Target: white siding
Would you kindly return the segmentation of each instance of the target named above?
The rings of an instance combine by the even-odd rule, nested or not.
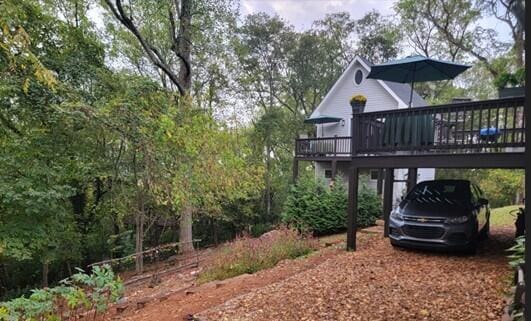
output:
[[[430,180],[434,180],[435,178],[435,169],[433,168],[419,168],[418,171],[418,175],[417,182],[427,181]]]
[[[320,137],[346,136],[350,136],[350,119],[352,115],[351,107],[349,101],[352,96],[358,94],[364,95],[367,99],[365,111],[368,112],[394,109],[398,108],[399,104],[395,98],[383,87],[379,81],[372,79],[366,79],[368,72],[357,60],[347,70],[321,104],[317,112],[321,115],[331,116],[343,118],[345,122],[343,126],[339,123],[317,125],[317,136]],[[360,68],[365,76],[360,86],[354,84],[354,74]]]
[[[317,137],[350,136],[350,124],[352,113],[349,101],[353,95],[360,94],[367,97],[366,112],[379,111],[406,107],[390,94],[388,90],[384,88],[381,82],[373,79],[365,79],[369,71],[356,59],[344,73],[330,91],[311,117],[322,115],[337,117],[344,119],[344,124],[337,123],[317,125]],[[402,182],[396,182],[393,187],[393,204],[397,205],[406,191],[406,184]],[[315,174],[316,178],[325,178],[325,170],[331,169],[331,162],[315,162]],[[432,180],[435,176],[435,169],[418,169],[418,182],[426,180]],[[338,175],[342,175],[347,186],[348,163],[338,162]],[[395,169],[394,176],[396,180],[406,180],[407,169]],[[360,174],[369,176],[366,182],[368,186],[376,190],[377,180],[370,180],[370,170],[363,170]],[[363,82],[359,85],[355,85],[354,80],[354,74],[360,68],[364,75]],[[325,179],[328,184],[330,179]]]

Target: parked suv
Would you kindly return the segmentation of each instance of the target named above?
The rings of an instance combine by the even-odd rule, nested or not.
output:
[[[463,250],[474,253],[480,236],[488,236],[490,212],[487,200],[478,186],[466,180],[435,180],[431,181],[423,181],[415,186],[391,213],[389,225],[389,236],[392,245],[410,247],[432,249],[438,248]]]

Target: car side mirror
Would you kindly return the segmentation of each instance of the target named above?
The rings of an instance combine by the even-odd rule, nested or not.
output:
[[[489,203],[487,199],[481,198],[479,199],[478,200],[478,204],[482,206],[485,206],[489,204],[487,203]]]

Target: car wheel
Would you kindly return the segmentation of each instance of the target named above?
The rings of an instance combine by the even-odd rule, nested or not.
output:
[[[477,252],[477,242],[475,241],[473,242],[465,248],[464,253],[470,255],[475,255]]]
[[[490,223],[488,220],[484,228],[484,238],[489,238],[490,234]]]

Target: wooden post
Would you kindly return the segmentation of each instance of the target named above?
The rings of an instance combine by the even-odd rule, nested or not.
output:
[[[360,135],[359,116],[359,109],[353,109],[352,119],[350,124],[351,142],[351,161],[348,180],[348,191],[347,236],[347,251],[355,251],[356,249],[357,212],[358,190],[359,170],[355,163],[355,158],[357,154],[357,149]]]
[[[416,184],[417,182],[418,169],[416,168],[409,168],[408,171],[407,188],[407,192],[411,191]]]
[[[357,210],[359,169],[352,165],[349,171],[348,186],[348,202],[347,225],[347,251],[356,251],[356,242],[357,220]]]
[[[383,181],[384,175],[383,170],[381,167],[379,170],[378,168],[377,186],[377,193],[380,197],[382,195],[383,189]]]
[[[385,174],[384,197],[383,206],[384,228],[384,236],[387,237],[389,233],[389,216],[392,209],[393,197],[394,173],[394,168],[387,168]]]
[[[334,136],[334,147],[333,152],[334,156],[337,156],[337,137],[339,136],[335,135]]]
[[[334,181],[335,181],[336,176],[337,172],[337,160],[332,160],[331,169],[331,180]]]
[[[525,218],[525,225],[527,226],[525,234],[525,274],[524,272],[526,292],[529,294],[525,296],[525,304],[524,319],[528,321],[531,319],[530,306],[531,308],[531,297],[529,289],[531,282],[531,271],[530,267],[531,257],[531,215],[526,213]],[[531,129],[529,126],[529,122],[527,122],[525,133],[525,180],[525,206],[528,212],[531,208],[531,202],[529,198],[531,195],[531,151],[527,145],[531,140]],[[524,103],[524,114],[528,120],[531,110],[530,103],[530,99],[526,96]],[[526,82],[528,86],[531,82],[531,73],[529,70],[529,63],[526,63]],[[525,50],[525,61],[529,62],[531,57],[531,50]],[[527,17],[531,14],[531,9],[528,3],[525,9]],[[529,37],[526,37],[525,42],[525,48],[529,48],[530,42]],[[528,22],[525,29],[529,32],[530,25]]]

